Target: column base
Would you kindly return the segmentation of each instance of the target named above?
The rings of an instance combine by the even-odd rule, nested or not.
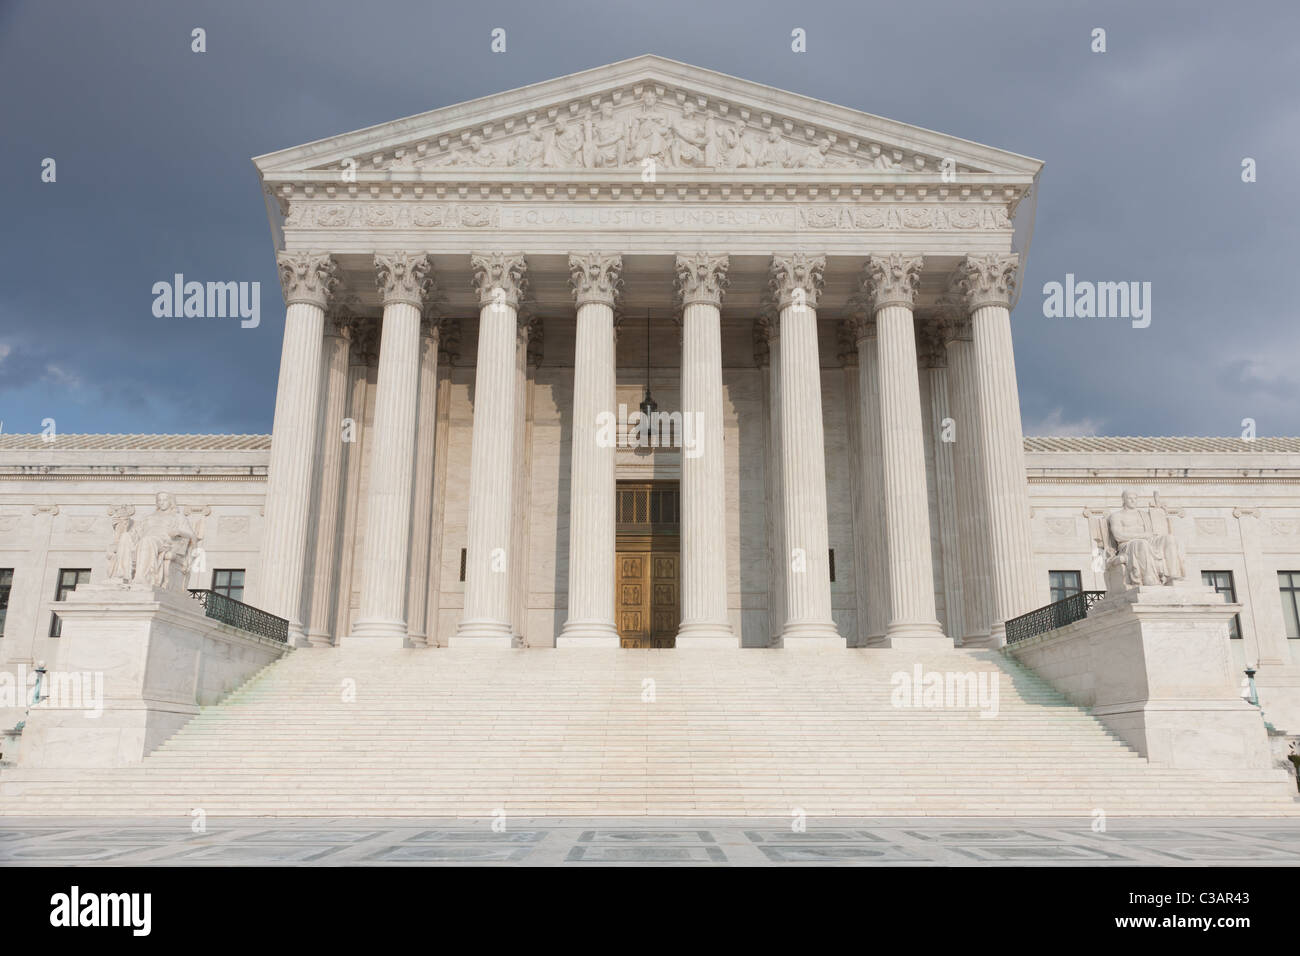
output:
[[[309,646],[309,639],[301,624],[297,621],[289,620],[287,628],[287,642],[289,646],[296,647],[304,647]]]
[[[991,633],[985,632],[978,634],[969,634],[964,636],[962,640],[962,646],[966,648],[996,648],[1000,646],[997,642],[995,642]]]
[[[891,623],[886,630],[886,640],[890,648],[921,651],[936,650],[951,650],[954,646],[953,641],[944,634],[940,625],[936,622],[905,622]]]
[[[405,641],[407,634],[406,623],[400,620],[396,621],[372,619],[370,620],[358,620],[353,626],[350,637],[357,639],[383,639]]]
[[[457,630],[449,639],[448,648],[465,647],[497,647],[510,648],[516,646],[510,623],[488,620],[479,620],[477,621],[462,621]]]
[[[781,646],[787,649],[799,649],[846,648],[846,641],[838,632],[834,624],[830,622],[791,622],[786,624],[781,633]]]
[[[616,627],[611,623],[604,621],[583,621],[569,620],[564,624],[560,634],[556,638],[556,648],[569,647],[594,648],[608,647],[619,648],[620,640]]]
[[[699,622],[682,622],[675,638],[675,648],[710,648],[739,647],[739,641],[729,623]]]
[[[334,643],[331,636],[328,633],[308,631],[306,635],[304,646],[315,648],[326,647],[331,647]]]
[[[432,646],[425,634],[408,633],[404,641],[403,646],[409,648],[426,648]]]

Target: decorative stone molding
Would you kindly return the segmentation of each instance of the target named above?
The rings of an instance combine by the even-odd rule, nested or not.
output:
[[[341,272],[337,263],[329,253],[281,251],[277,253],[277,261],[284,300],[287,307],[296,303],[306,303],[325,309],[341,281]]]
[[[479,292],[481,307],[497,302],[518,309],[527,291],[527,267],[524,253],[495,253],[471,254],[471,266],[474,276],[473,281]],[[496,298],[496,290],[500,290],[500,298]]]
[[[773,256],[770,268],[769,288],[778,308],[785,309],[798,299],[796,293],[802,292],[802,304],[810,308],[815,308],[821,291],[824,285],[825,256],[797,252],[787,255],[778,254]]]
[[[584,254],[573,254],[569,255],[570,283],[578,307],[591,303],[603,304],[613,307],[621,292],[622,284],[621,270],[623,261],[618,254],[592,252]]]
[[[678,299],[683,306],[698,303],[720,306],[722,297],[729,282],[727,274],[730,259],[726,254],[699,253],[677,255],[675,263],[675,286]]]
[[[957,266],[950,280],[950,292],[963,298],[968,309],[973,311],[986,305],[1009,307],[1015,289],[1018,258],[1018,254],[988,254],[967,257]]]
[[[384,305],[403,303],[422,309],[435,289],[427,255],[403,252],[375,253],[376,282]]]
[[[31,510],[32,515],[35,516],[42,514],[48,514],[52,516],[56,516],[60,513],[60,509],[58,505],[34,505]]]
[[[909,256],[895,253],[886,255],[868,257],[862,276],[862,289],[872,313],[888,306],[899,306],[912,309],[924,262],[923,256]]]

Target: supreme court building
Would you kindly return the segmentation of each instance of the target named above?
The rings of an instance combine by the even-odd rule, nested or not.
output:
[[[58,654],[52,621],[70,568],[93,582],[105,574],[106,506],[171,491],[197,528],[207,558],[189,584],[219,589],[287,620],[292,643],[319,647],[374,640],[416,646],[1000,647],[1006,621],[1069,593],[1102,587],[1098,523],[1130,485],[1168,501],[1188,553],[1188,575],[1241,604],[1232,647],[1300,727],[1300,676],[1295,611],[1300,569],[1300,442],[1293,439],[1024,438],[1010,328],[1033,219],[1038,160],[653,56],[645,56],[257,157],[287,309],[272,435],[268,436],[62,436],[54,448],[29,435],[0,437],[0,521],[13,593],[0,661],[31,661]]]

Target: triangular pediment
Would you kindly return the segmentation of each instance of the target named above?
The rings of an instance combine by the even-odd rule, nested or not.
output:
[[[1043,165],[1034,159],[652,55],[646,55],[257,157],[254,161],[266,181],[333,180],[346,173],[360,180],[462,181],[482,177],[596,179],[633,174],[688,174],[702,179],[786,176],[799,180],[866,176],[884,181],[939,180],[947,173],[971,181],[1027,184]]]

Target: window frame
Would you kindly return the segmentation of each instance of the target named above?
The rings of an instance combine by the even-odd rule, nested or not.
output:
[[[60,568],[56,580],[55,603],[60,603],[81,584],[90,582],[91,568]],[[48,636],[52,638],[59,638],[61,634],[61,620],[56,611],[52,610]],[[69,586],[65,581],[65,577],[70,574],[75,578]]]
[[[1235,576],[1232,570],[1202,569],[1201,578],[1203,585],[1213,587],[1216,594],[1227,595],[1225,603],[1238,603],[1235,586]],[[1240,614],[1236,612],[1229,624],[1229,634],[1231,640],[1242,640],[1242,634]],[[1214,576],[1226,575],[1227,585],[1221,586]]]
[[[246,568],[222,568],[212,570],[211,590],[228,598],[242,603],[246,587]],[[229,576],[238,574],[241,576],[238,585],[232,583]],[[224,583],[219,583],[218,575],[228,575]],[[232,590],[238,590],[238,596],[231,593]]]
[[[1049,569],[1049,591],[1050,603],[1056,603],[1082,593],[1083,589],[1082,571],[1065,569],[1053,570]],[[1063,584],[1059,586],[1055,583],[1054,576],[1073,575],[1073,585]],[[1058,592],[1063,592],[1060,597],[1056,596]]]
[[[1281,570],[1277,571],[1279,582],[1279,594],[1282,604],[1284,628],[1287,640],[1300,640],[1300,570]],[[1292,617],[1288,619],[1287,614],[1288,597],[1290,602]],[[1290,579],[1285,585],[1282,580],[1283,574]],[[1296,633],[1291,633],[1293,622]]]

